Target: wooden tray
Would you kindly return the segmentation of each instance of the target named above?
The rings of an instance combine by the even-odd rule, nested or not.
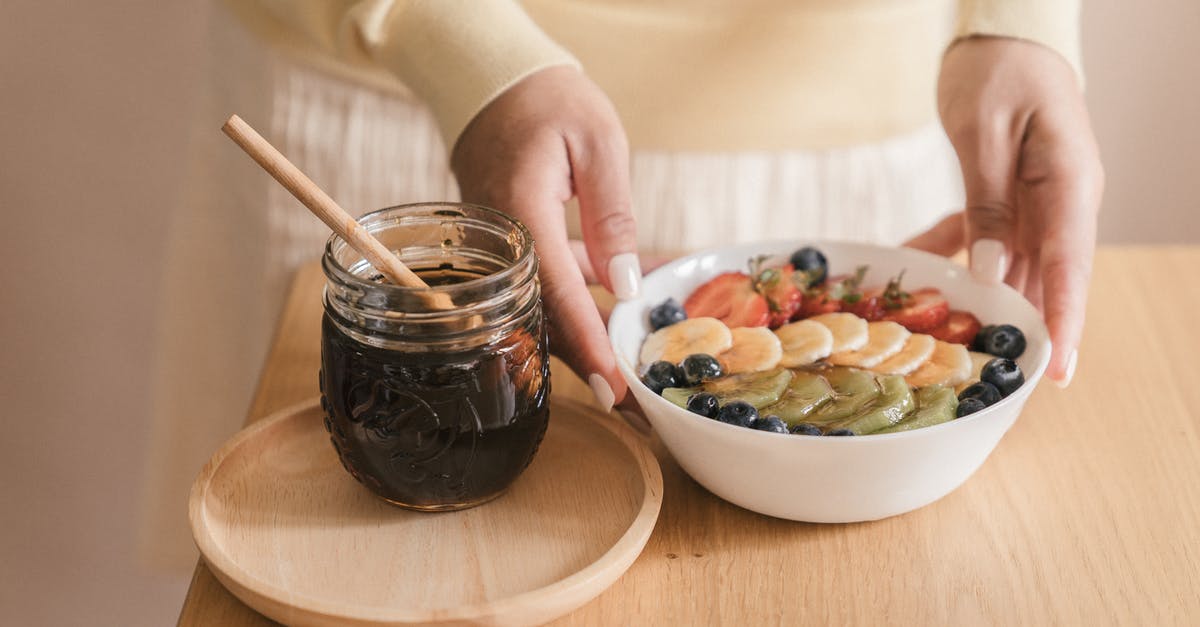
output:
[[[198,476],[190,495],[189,514],[196,543],[215,576],[239,599],[268,617],[287,624],[385,625],[423,623],[533,624],[549,621],[586,603],[611,585],[633,562],[649,538],[661,507],[662,479],[658,463],[642,439],[624,424],[575,401],[552,402],[550,426],[535,460],[505,495],[487,504],[460,512],[427,514],[409,511],[387,504],[356,483],[341,466],[324,430],[320,406],[315,400],[274,414],[240,431],[215,454]]]

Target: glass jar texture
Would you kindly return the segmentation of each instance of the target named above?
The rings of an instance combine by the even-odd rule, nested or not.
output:
[[[530,463],[546,430],[549,406],[549,365],[533,242],[524,225],[494,210],[456,202],[397,206],[364,215],[359,222],[434,289],[446,293],[456,306],[449,310],[433,308],[425,290],[398,286],[384,281],[364,259],[337,236],[330,237],[323,259],[326,282],[322,328],[321,388],[326,427],[344,467],[362,484],[393,504],[420,510],[462,509],[490,500],[503,492]]]

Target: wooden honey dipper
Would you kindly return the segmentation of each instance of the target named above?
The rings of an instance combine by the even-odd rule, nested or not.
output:
[[[442,310],[454,309],[455,305],[448,294],[434,290],[356,220],[343,209],[326,193],[247,123],[235,114],[224,123],[221,130],[236,143],[268,173],[315,215],[360,254],[378,271],[391,282],[401,286],[425,289],[421,296],[431,308]]]

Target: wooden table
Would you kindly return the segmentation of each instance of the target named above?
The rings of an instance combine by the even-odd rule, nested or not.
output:
[[[959,490],[921,510],[883,521],[844,525],[803,524],[767,518],[720,501],[687,477],[659,445],[666,492],[659,522],[642,555],[625,575],[597,599],[555,623],[565,625],[667,624],[1012,625],[1200,624],[1200,248],[1103,248],[1097,258],[1087,326],[1075,383],[1064,392],[1045,382],[1032,396],[1022,416],[981,469]],[[320,271],[316,264],[305,267],[296,277],[251,409],[250,421],[317,394]],[[230,595],[200,562],[178,621],[182,625],[258,625],[270,623]],[[587,387],[556,363],[554,394],[588,399]]]

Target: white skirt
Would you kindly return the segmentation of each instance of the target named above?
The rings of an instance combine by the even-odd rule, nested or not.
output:
[[[227,115],[238,112],[352,214],[401,203],[459,198],[444,148],[428,109],[410,98],[370,88],[302,65],[256,39],[231,17],[217,10],[211,32],[212,80],[193,135],[193,165],[186,202],[173,215],[157,351],[157,378],[152,384],[154,423],[144,488],[143,545],[146,560],[167,568],[189,569],[196,558],[185,518],[189,485],[209,454],[242,425],[291,274],[301,264],[320,255],[329,231],[217,130]],[[877,144],[823,151],[690,154],[636,151],[631,160],[632,201],[639,223],[639,243],[644,250],[675,251],[760,239],[829,238],[899,244],[962,204],[961,182],[953,152],[940,128],[933,126]]]

